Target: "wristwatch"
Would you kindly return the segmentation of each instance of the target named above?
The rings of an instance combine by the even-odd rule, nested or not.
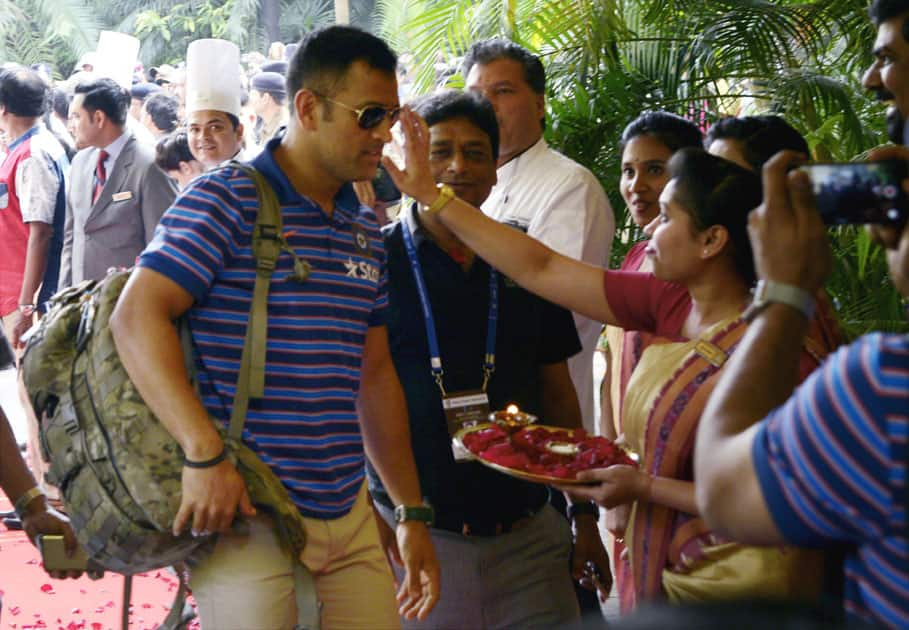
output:
[[[445,184],[439,184],[437,187],[439,195],[433,203],[426,208],[425,212],[432,214],[439,212],[444,206],[456,196],[454,190],[449,186]]]
[[[785,304],[801,312],[809,320],[813,318],[815,307],[815,299],[812,294],[796,286],[772,281],[760,280],[757,285],[751,305],[747,308],[743,316],[746,321],[751,321],[770,304],[775,302]]]
[[[414,506],[398,505],[394,510],[394,515],[396,523],[402,523],[408,521],[419,521],[424,523],[428,526],[432,525],[434,521],[434,509],[429,505]]]
[[[595,519],[599,519],[599,509],[597,504],[592,501],[579,501],[581,502],[572,503],[567,506],[567,514],[570,520],[574,521],[577,516],[585,514],[592,515]]]
[[[18,309],[24,317],[29,317],[33,315],[36,309],[36,304],[19,304]]]

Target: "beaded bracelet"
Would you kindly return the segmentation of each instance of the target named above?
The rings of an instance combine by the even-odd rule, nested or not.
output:
[[[208,460],[200,461],[192,461],[184,457],[183,464],[186,467],[197,469],[201,469],[213,467],[225,460],[227,456],[227,450],[225,446],[220,453],[220,454]]]

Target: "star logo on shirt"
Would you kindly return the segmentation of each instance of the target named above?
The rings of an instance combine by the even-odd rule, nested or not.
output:
[[[365,280],[374,283],[379,283],[379,268],[364,261],[356,262],[352,257],[348,257],[347,262],[343,263],[347,270],[347,276],[361,280]]]

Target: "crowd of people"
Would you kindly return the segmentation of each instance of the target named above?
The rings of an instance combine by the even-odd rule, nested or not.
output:
[[[399,86],[399,60],[383,40],[353,27],[320,28],[268,59],[246,55],[224,40],[195,40],[182,64],[137,72],[116,73],[101,46],[69,81],[53,87],[37,68],[0,67],[0,126],[6,151],[0,170],[0,312],[16,352],[54,291],[135,266],[110,322],[121,360],[144,400],[181,447],[186,462],[174,532],[216,537],[205,553],[187,559],[189,579],[204,628],[467,628],[554,627],[601,620],[599,604],[615,588],[628,628],[646,621],[633,612],[664,601],[698,614],[698,626],[730,624],[730,600],[750,619],[814,619],[849,627],[909,627],[909,552],[906,474],[909,463],[909,338],[875,333],[847,345],[823,287],[831,255],[807,177],[792,167],[808,160],[808,143],[781,116],[728,117],[706,129],[676,114],[651,110],[630,121],[618,142],[622,156],[618,188],[640,236],[616,271],[607,269],[616,224],[606,194],[589,170],[549,147],[544,139],[546,74],[540,58],[514,42],[495,38],[472,44],[463,61],[465,88],[409,99]],[[230,423],[257,274],[252,242],[259,202],[254,182],[239,160],[263,175],[281,204],[281,248],[270,285],[263,396],[250,399],[242,439],[281,481],[305,524],[307,545],[297,559],[281,545],[279,517],[254,506],[217,427]],[[584,484],[547,486],[514,478],[473,462],[451,444],[457,431],[511,402],[546,424],[605,435],[636,453],[638,462],[578,473]],[[909,117],[909,1],[873,0],[869,13],[878,33],[864,86],[893,104],[893,141],[902,143],[902,122]],[[0,422],[0,481],[30,536],[57,531],[76,544],[65,517],[52,507],[55,489],[42,484],[36,420],[31,417],[26,468],[6,422]],[[909,297],[908,208],[899,221],[870,227],[887,254],[892,281]],[[199,392],[185,376],[183,349],[173,322],[184,316],[192,332]],[[598,346],[607,358],[606,378],[595,384],[592,359]],[[909,148],[889,147],[871,158],[909,160]],[[396,124],[403,142],[397,157],[384,153]],[[300,596],[312,583],[318,601],[315,616]],[[651,627],[671,627],[656,608]]]

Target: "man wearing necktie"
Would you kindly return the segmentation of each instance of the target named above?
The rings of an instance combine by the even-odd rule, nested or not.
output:
[[[175,198],[176,186],[154,163],[154,149],[141,144],[125,126],[130,100],[130,94],[111,79],[102,78],[77,85],[69,113],[73,120],[77,146],[81,149],[73,161],[67,193],[66,216],[60,278],[60,287],[66,287],[88,279],[101,279],[110,267],[130,267],[152,237],[159,219]]]

